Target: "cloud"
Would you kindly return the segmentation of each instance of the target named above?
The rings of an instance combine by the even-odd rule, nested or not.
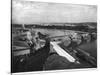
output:
[[[37,2],[31,1],[25,1],[13,0],[12,3],[12,22],[15,23],[22,23],[26,24],[37,23],[44,23],[59,22],[96,22],[97,20],[97,7],[93,5],[80,5],[70,4],[50,3]]]

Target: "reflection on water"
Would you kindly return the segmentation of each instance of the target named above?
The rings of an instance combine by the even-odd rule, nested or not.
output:
[[[89,53],[90,53],[90,55],[96,58],[97,58],[97,40],[96,40],[94,41],[93,41],[89,43],[84,44],[79,46],[79,48],[84,50]]]

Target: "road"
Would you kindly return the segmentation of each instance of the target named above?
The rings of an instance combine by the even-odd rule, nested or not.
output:
[[[50,42],[51,46],[52,44],[54,49],[57,53],[58,55],[59,53],[59,55],[64,57],[68,60],[70,61],[68,62],[75,62],[77,60],[69,54],[58,45],[59,42]]]

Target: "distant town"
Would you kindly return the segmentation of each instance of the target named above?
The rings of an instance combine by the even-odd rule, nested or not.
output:
[[[62,29],[73,30],[80,31],[93,32],[97,31],[96,27],[97,25],[97,23],[95,22],[91,23],[87,22],[89,23],[50,23],[52,24],[48,23],[50,24],[44,23],[46,24],[12,24],[12,27],[19,27],[19,28],[24,26],[22,25],[24,25],[25,28],[43,28],[47,29],[45,28],[50,29]]]

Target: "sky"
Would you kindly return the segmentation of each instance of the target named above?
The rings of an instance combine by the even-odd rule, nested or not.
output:
[[[60,3],[40,2],[31,1],[25,0],[12,0],[12,23],[15,24],[27,24],[42,23],[73,23],[88,22],[96,22],[97,20],[97,6],[95,5],[80,5],[74,4]]]

